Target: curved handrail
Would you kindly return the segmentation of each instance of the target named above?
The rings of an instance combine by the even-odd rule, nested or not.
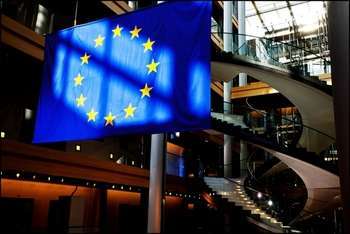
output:
[[[260,132],[260,128],[256,128],[253,126],[249,126],[249,131],[240,131],[240,136],[246,139],[253,134],[257,136],[249,139],[258,144],[262,144],[268,147],[272,147],[276,150],[291,155],[296,158],[310,163],[333,173],[336,174],[338,173],[336,161],[329,161],[325,160],[324,155],[308,151],[305,146],[300,147],[298,144],[302,135],[301,129],[309,129],[308,133],[318,137],[331,145],[335,143],[335,139],[327,134],[317,129],[312,128],[292,119],[285,118],[282,116],[271,113],[272,118],[268,121],[272,120],[271,125],[267,122],[268,126],[261,126],[261,133],[264,135],[253,133],[256,131]],[[229,102],[223,102],[224,110],[220,109],[215,112],[215,109],[211,110],[215,113],[214,120],[219,120],[228,124],[233,124],[234,127],[247,128],[241,125],[241,120],[238,119],[235,123],[235,115],[247,115],[253,120],[252,124],[261,122],[263,118],[255,115],[251,115],[251,112],[256,110],[249,107],[237,104],[233,104]],[[229,134],[230,128],[224,129],[218,125],[218,126],[224,133]],[[279,125],[285,123],[286,128],[281,128]],[[264,117],[266,114],[256,112]],[[289,124],[287,123],[294,123],[294,126]],[[277,120],[275,123],[273,119]],[[282,121],[285,119],[286,122]]]
[[[263,195],[267,197],[271,197],[271,195],[265,192],[262,192],[254,188],[249,186],[245,186],[235,181],[231,178],[227,177],[223,177],[227,180],[239,186],[254,192],[257,193],[261,193]]]
[[[295,124],[300,124],[301,126],[316,132],[326,137],[335,141],[336,139],[333,137],[319,130],[304,124],[301,122],[297,122],[294,120],[289,119],[284,117],[280,115],[275,114],[273,113],[274,116],[282,119],[288,122]],[[233,110],[235,107],[242,108],[248,110],[255,111],[262,115],[262,116],[266,116],[266,113],[260,112],[262,111],[249,106],[244,106],[231,103],[232,102],[223,101],[224,105],[230,105],[232,108]]]
[[[219,33],[222,34],[229,34],[241,36],[245,36],[254,38],[267,40],[275,43],[279,43],[288,46],[293,47],[300,50],[304,51],[308,53],[316,56],[315,58],[321,59],[325,62],[329,64],[331,64],[331,62],[318,55],[311,51],[307,50],[303,48],[287,42],[276,41],[270,38],[262,37],[248,34],[244,34],[227,32],[218,32],[220,31],[214,32],[212,30],[211,34]]]
[[[295,120],[292,120],[288,118],[283,117],[282,115],[278,115],[274,114],[274,116],[277,116],[282,119],[288,122],[292,122],[290,123],[294,125],[297,124],[299,124],[301,127],[300,132],[304,131],[303,130],[304,124],[303,126],[302,120],[300,117],[300,122],[296,122]],[[259,109],[253,107],[248,101],[248,96],[245,100],[247,106],[253,110],[254,110],[261,115],[263,115],[263,116],[267,115],[267,112],[263,110],[259,110]],[[296,143],[299,147],[301,145],[298,142]],[[297,140],[296,138],[297,141],[298,141],[300,137],[299,135]],[[278,130],[274,130],[277,132],[278,132]]]

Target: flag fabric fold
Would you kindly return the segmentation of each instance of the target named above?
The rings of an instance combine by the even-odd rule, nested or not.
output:
[[[172,132],[179,131],[204,129],[210,126],[210,34],[211,2],[168,2],[119,16],[107,18],[59,31],[46,37],[42,85],[39,100],[34,136],[34,143],[91,139],[124,134]]]

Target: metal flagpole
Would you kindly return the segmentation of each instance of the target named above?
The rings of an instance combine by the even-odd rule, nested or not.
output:
[[[77,24],[77,18],[78,10],[79,0],[76,0],[75,9],[74,19],[74,23],[73,23],[75,27]]]

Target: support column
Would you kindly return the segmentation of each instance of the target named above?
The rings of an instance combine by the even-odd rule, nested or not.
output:
[[[161,233],[162,215],[163,192],[163,188],[165,176],[164,174],[165,168],[164,169],[165,147],[165,134],[152,134],[151,150],[150,169],[149,189],[148,212],[148,218],[147,233]]]
[[[238,1],[238,35],[239,33],[238,40],[238,48],[240,48],[239,53],[239,54],[244,55],[247,48],[245,44],[246,43],[246,39],[245,35],[240,35],[242,34],[246,34],[245,17],[245,1]],[[247,85],[247,74],[244,73],[240,73],[239,76],[239,86],[243,86]]]
[[[224,8],[223,10],[224,14],[223,23],[223,28],[224,34],[223,32],[224,51],[228,52],[232,52],[232,42],[233,44],[232,35],[232,8],[233,4],[232,1],[224,1]],[[232,177],[232,139],[230,135],[225,134],[224,137],[224,177]],[[231,114],[231,104],[230,106],[231,99],[232,81],[224,82],[223,97],[224,95],[224,113]]]
[[[246,142],[241,140],[240,143],[240,177],[244,177],[247,176],[248,169],[247,168],[248,149]]]
[[[243,177],[247,175],[247,164],[246,166],[247,160],[246,162],[248,155],[247,144],[246,142],[241,140],[240,143],[240,176]],[[238,1],[238,33],[241,34],[246,34],[245,19],[245,1]],[[239,35],[238,38],[238,47],[240,48],[239,53],[239,54],[244,55],[247,48],[245,44],[246,43],[246,39],[245,35]],[[239,76],[239,86],[246,86],[247,84],[247,74],[245,73],[240,73]]]
[[[333,1],[329,1],[328,11],[329,35],[328,33],[330,49],[333,92],[334,110],[335,114],[336,140],[338,156],[339,174],[341,189],[341,196],[343,204],[343,213],[344,233],[350,233],[350,222],[348,222],[350,215],[350,177],[349,136],[349,30],[347,30],[349,27],[349,2]]]
[[[163,196],[163,191],[165,183],[165,159],[166,151],[165,134],[152,134],[151,141],[150,164],[149,190],[148,201],[148,214],[147,233],[152,234],[156,234],[161,233],[163,220],[162,221],[163,211],[163,206],[165,203],[165,199]],[[157,5],[163,2],[165,1],[157,1]]]

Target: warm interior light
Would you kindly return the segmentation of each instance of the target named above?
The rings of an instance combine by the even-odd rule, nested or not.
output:
[[[272,200],[269,200],[268,203],[269,206],[272,206],[273,204]]]
[[[193,203],[189,203],[187,206],[189,210],[195,209],[194,208],[194,204]]]
[[[75,149],[76,151],[80,151],[81,150],[81,146],[77,144],[76,146],[75,144]]]
[[[16,177],[19,178],[20,177],[20,173],[16,173]]]
[[[113,159],[114,157],[113,153],[110,153],[109,157],[111,158],[109,159]]]
[[[115,162],[118,164],[122,164],[122,157],[121,157]]]
[[[259,199],[263,197],[262,196],[261,192],[258,192],[257,196]]]
[[[6,135],[5,132],[1,131],[0,133],[0,137],[3,138],[5,138]]]

